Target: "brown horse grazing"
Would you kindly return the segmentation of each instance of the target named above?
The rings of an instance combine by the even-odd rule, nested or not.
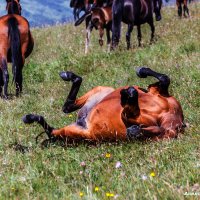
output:
[[[187,6],[187,4],[188,0],[176,0],[176,4],[178,9],[178,13],[179,17],[182,17],[182,5],[183,3],[184,17],[188,17],[186,15],[186,12],[189,17],[189,10]]]
[[[97,29],[98,29],[99,33],[99,42],[100,46],[103,46],[103,41],[104,29],[106,29],[106,33],[107,39],[108,50],[110,50],[110,44],[111,40],[110,33],[112,26],[112,7],[103,7],[99,8],[92,8],[91,11],[91,26]],[[86,36],[85,53],[89,52],[88,51],[88,50],[90,39],[91,28],[89,28],[87,33]]]
[[[78,99],[76,97],[82,81],[82,78],[71,72],[62,72],[60,75],[63,80],[68,81],[72,81],[72,87],[70,92],[63,107],[63,112],[69,113],[79,109],[77,121],[72,124],[60,129],[55,129],[48,125],[42,116],[30,114],[23,117],[23,122],[29,124],[35,122],[39,123],[43,127],[49,138],[54,141],[58,138],[68,138],[81,140],[108,141],[124,140],[137,138],[144,139],[148,138],[155,140],[174,138],[178,138],[178,133],[183,132],[185,127],[183,114],[181,106],[177,100],[172,96],[169,95],[168,90],[170,82],[169,77],[164,74],[157,73],[149,68],[142,67],[137,70],[137,75],[141,78],[145,78],[148,76],[152,76],[158,79],[156,83],[149,85],[148,90],[143,89],[137,86],[123,87],[116,89],[109,87],[97,86]]]
[[[4,91],[4,97],[8,99],[8,94],[7,89],[8,87],[9,77],[7,65],[7,61],[12,63],[13,80],[15,81],[16,89],[16,95],[18,96],[22,91],[22,69],[24,65],[25,58],[29,56],[33,49],[34,43],[30,30],[28,21],[24,17],[20,16],[21,14],[21,8],[19,0],[7,0],[7,4],[6,8],[8,12],[8,14],[4,16],[0,17],[0,94],[2,97],[2,87]]]

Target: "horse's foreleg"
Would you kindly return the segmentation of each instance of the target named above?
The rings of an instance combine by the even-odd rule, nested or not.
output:
[[[150,68],[143,67],[136,70],[138,71],[136,71],[137,75],[141,78],[146,78],[148,76],[152,76],[158,79],[159,81],[159,92],[166,95],[169,95],[168,90],[169,85],[170,83],[170,79],[167,75],[159,73],[156,72],[150,69]]]
[[[139,24],[137,27],[138,36],[137,34],[138,41],[138,45],[140,48],[141,44],[141,37],[142,39],[141,30],[141,26]]]
[[[62,72],[61,71],[60,76],[64,81],[72,81],[72,85],[71,89],[69,93],[62,109],[64,113],[69,113],[74,111],[78,109],[79,107],[79,106],[75,104],[76,99],[80,86],[82,82],[82,78],[72,72]]]
[[[111,39],[110,35],[111,27],[108,25],[106,28],[107,44],[108,52],[110,52],[110,47]]]
[[[142,128],[138,125],[132,125],[131,127],[127,128],[127,132],[126,132],[128,139],[147,138],[146,137],[152,138],[160,135],[164,133],[165,132],[164,128],[157,126],[152,126],[144,128]]]
[[[90,18],[88,22],[86,18],[86,34],[85,49],[85,54],[89,53],[88,52],[88,50],[90,42],[90,35],[93,28],[92,23],[91,25],[91,21]]]
[[[112,42],[111,49],[117,48],[115,47],[118,45],[120,37],[121,29],[121,25],[123,10],[123,1],[117,0],[116,0],[113,2],[112,11]]]
[[[133,25],[130,25],[129,23],[128,28],[126,35],[127,49],[128,51],[130,49],[130,45],[131,33],[133,29]]]
[[[97,28],[99,29],[99,45],[102,46],[103,46],[103,42],[104,28],[102,27]]]

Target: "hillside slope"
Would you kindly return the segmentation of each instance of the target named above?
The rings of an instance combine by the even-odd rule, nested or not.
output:
[[[106,53],[106,46],[100,48],[98,44],[98,32],[93,30],[89,55],[84,55],[84,24],[79,27],[75,27],[71,24],[63,26],[57,26],[32,30],[35,40],[35,48],[33,53],[27,61],[23,71],[24,77],[23,95],[19,98],[14,97],[8,101],[0,99],[0,110],[1,114],[0,123],[0,185],[0,195],[2,199],[82,199],[109,199],[114,197],[118,199],[183,199],[186,192],[200,192],[199,180],[200,158],[200,136],[199,132],[200,102],[200,11],[200,3],[189,4],[191,18],[178,19],[176,8],[172,7],[167,7],[162,10],[164,20],[155,23],[156,27],[156,42],[149,46],[150,30],[147,25],[142,26],[143,44],[142,48],[137,47],[136,34],[133,30],[132,39],[133,48],[129,51],[126,50],[125,37],[126,25],[123,25],[122,39],[118,49],[110,53]],[[43,130],[37,125],[24,125],[20,119],[24,114],[33,113],[44,115],[48,122],[55,127],[61,127],[74,121],[76,117],[76,113],[66,116],[61,110],[64,101],[69,91],[71,85],[62,81],[57,73],[64,70],[71,70],[83,77],[83,82],[79,95],[81,95],[93,87],[99,85],[106,85],[116,87],[124,85],[137,85],[144,87],[153,82],[154,78],[140,79],[135,74],[136,66],[148,66],[160,72],[168,74],[171,79],[170,92],[181,102],[188,127],[185,133],[177,140],[158,142],[131,142],[111,144],[107,143],[93,145],[89,144],[69,145],[62,146],[58,145],[51,145],[47,148],[41,148],[40,144],[35,143],[35,136]],[[23,155],[20,151],[20,144],[28,148]],[[9,91],[14,94],[14,85],[9,84]],[[120,168],[114,167],[118,161],[122,164]],[[43,141],[41,137],[39,143]]]

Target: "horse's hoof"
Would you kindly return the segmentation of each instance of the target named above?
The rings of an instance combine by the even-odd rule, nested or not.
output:
[[[160,21],[162,18],[160,15],[158,16],[156,16],[156,21]]]
[[[137,139],[137,138],[141,137],[141,129],[138,125],[134,125],[128,128],[127,129],[126,136],[127,134],[128,139],[133,140],[133,139]]]
[[[34,122],[35,120],[35,116],[31,114],[27,114],[29,115],[25,115],[22,117],[22,121],[26,124],[30,124]]]
[[[70,81],[71,79],[71,74],[73,73],[66,71],[68,72],[60,72],[60,74],[59,74],[61,78],[65,81]]]
[[[145,67],[140,67],[136,69],[136,73],[138,77],[142,78],[146,78],[147,76],[146,72],[145,72],[147,68]]]
[[[103,46],[103,40],[101,39],[99,39],[99,45],[102,46]]]

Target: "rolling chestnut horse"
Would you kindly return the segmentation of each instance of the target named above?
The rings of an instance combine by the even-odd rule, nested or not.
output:
[[[59,129],[55,129],[47,124],[43,116],[31,114],[25,115],[22,119],[26,124],[30,124],[36,122],[42,126],[50,139],[54,141],[59,138],[65,138],[82,140],[105,141],[125,140],[138,138],[143,139],[149,138],[153,140],[158,140],[172,138],[177,138],[179,133],[184,131],[184,126],[185,128],[183,113],[180,103],[174,97],[169,94],[168,89],[170,82],[168,75],[157,73],[149,68],[144,67],[137,69],[137,75],[141,78],[145,78],[148,76],[152,76],[159,80],[156,83],[149,85],[148,89],[143,89],[138,86],[128,86],[115,89],[111,87],[98,86],[94,88],[81,97],[76,99],[82,80],[82,78],[71,72],[63,72],[59,74],[64,81],[72,81],[72,87],[66,100],[63,107],[63,113],[70,113],[80,108],[76,122]]]
[[[9,14],[0,17],[0,94],[2,97],[2,92],[3,90],[4,97],[8,99],[8,93],[7,89],[8,87],[9,77],[7,63],[10,62],[12,63],[13,80],[15,81],[16,89],[16,95],[18,96],[22,91],[22,69],[24,65],[25,58],[29,56],[33,49],[34,43],[30,30],[28,21],[24,17],[20,16],[21,14],[21,8],[19,0],[7,0],[7,4],[6,8]]]
[[[186,12],[189,17],[189,10],[187,6],[187,4],[188,0],[176,0],[176,4],[178,9],[178,13],[179,17],[182,17],[182,5],[183,3],[184,17],[188,17],[186,15]]]
[[[150,42],[152,42],[154,37],[155,28],[153,18],[153,13],[155,13],[157,21],[161,20],[161,15],[160,11],[162,3],[162,0],[115,0],[113,3],[112,11],[113,15],[112,20],[113,18],[112,29],[112,49],[113,49],[118,45],[120,37],[121,29],[121,23],[122,21],[127,24],[128,24],[128,30],[126,34],[127,48],[128,50],[130,47],[130,41],[131,33],[133,29],[133,26],[137,26],[138,36],[137,35],[138,39],[139,47],[141,44],[141,24],[148,23],[151,29],[151,37]]]

